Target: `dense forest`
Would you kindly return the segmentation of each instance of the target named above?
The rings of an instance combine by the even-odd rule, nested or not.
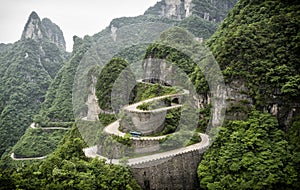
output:
[[[92,160],[86,158],[82,150],[86,146],[80,135],[80,134],[75,125],[72,129],[64,138],[60,143],[57,149],[45,160],[41,162],[36,162],[30,163],[30,161],[25,162],[17,171],[12,171],[6,170],[5,172],[1,172],[0,179],[1,185],[0,189],[139,189],[139,187],[132,177],[129,169],[125,167],[117,165],[108,165],[103,161],[96,158]]]
[[[41,109],[38,115],[36,115],[34,121],[38,123],[42,126],[59,126],[63,122],[70,122],[74,121],[74,118],[72,102],[72,92],[74,77],[79,63],[85,53],[90,46],[89,40],[83,40],[78,37],[74,36],[73,41],[74,39],[74,49],[70,58],[59,71],[50,86],[45,97],[45,101],[41,104]]]
[[[299,136],[299,79],[299,43],[299,15],[300,6],[298,1],[254,1],[240,0],[230,12],[215,34],[211,37],[208,43],[217,61],[222,69],[226,81],[229,85],[237,81],[246,85],[247,91],[239,92],[247,95],[253,103],[242,101],[233,101],[228,109],[231,113],[242,112],[246,120],[240,120],[236,117],[226,123],[222,128],[212,147],[208,150],[200,164],[198,171],[201,187],[206,189],[296,189],[300,187],[299,158],[299,145],[295,142],[300,142]]]
[[[73,53],[67,53],[63,34],[59,27],[47,18],[42,19],[33,11],[29,17],[20,40],[12,44],[0,44],[0,156],[0,189],[141,189],[141,184],[134,178],[133,171],[126,165],[107,164],[105,160],[87,158],[83,150],[96,141],[107,143],[118,142],[128,145],[132,144],[128,132],[123,139],[116,136],[111,137],[101,131],[106,126],[122,116],[114,112],[124,106],[120,99],[111,99],[113,87],[124,92],[129,85],[114,86],[117,79],[122,74],[134,81],[128,81],[137,85],[127,94],[130,104],[162,95],[179,93],[180,89],[162,84],[149,84],[137,82],[134,75],[130,68],[138,70],[140,74],[145,64],[138,60],[157,59],[165,60],[181,70],[191,83],[201,101],[196,110],[175,109],[167,112],[164,130],[156,136],[169,134],[175,132],[181,114],[185,114],[184,122],[190,120],[197,114],[196,130],[191,130],[192,138],[179,145],[186,146],[202,141],[197,133],[207,131],[212,113],[211,90],[202,69],[210,65],[199,68],[189,53],[206,45],[219,65],[226,85],[222,93],[227,95],[225,122],[219,127],[210,147],[201,156],[201,160],[195,172],[198,177],[197,183],[199,189],[300,189],[300,69],[299,65],[300,23],[300,3],[294,0],[281,1],[277,0],[260,1],[256,0],[226,0],[218,1],[192,0],[190,11],[186,8],[188,1],[181,1],[173,7],[172,1],[162,0],[147,10],[143,16],[115,18],[107,28],[94,35],[81,38],[73,36]],[[132,32],[125,26],[148,25],[151,23],[163,23],[169,26],[152,43],[125,45],[131,43],[114,43],[118,37],[113,34],[113,27],[118,31],[117,35],[122,36],[119,31]],[[98,116],[101,127],[91,121],[79,121],[88,111],[87,101],[94,75],[96,77],[95,92],[101,112]],[[81,66],[88,58],[99,65],[82,65],[87,78],[76,78]],[[142,111],[153,109],[153,104],[145,103],[138,106]],[[173,147],[180,138],[175,136],[163,148]],[[145,29],[137,28],[142,35],[142,39],[152,35]],[[106,56],[102,44],[116,54]],[[90,135],[89,142],[81,131],[83,126]],[[78,99],[74,98],[74,89],[83,92]],[[80,80],[85,86],[75,86],[76,80]],[[87,131],[92,126],[97,127],[97,131]],[[11,158],[28,158],[29,160],[15,160]],[[160,62],[156,67],[167,67]],[[35,30],[30,29],[31,25],[35,25]]]

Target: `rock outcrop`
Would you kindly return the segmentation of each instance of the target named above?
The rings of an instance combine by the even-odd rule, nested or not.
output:
[[[227,12],[232,8],[237,1],[235,0],[232,1],[228,0],[219,1],[213,0],[208,1],[198,0],[162,0],[152,7],[149,8],[144,14],[149,14],[176,20],[181,20],[188,17],[192,15],[196,15],[206,20],[215,22],[219,22],[223,20],[226,16]]]
[[[66,43],[64,38],[63,33],[60,28],[49,19],[48,18],[44,18],[43,20],[42,18],[42,27],[44,27],[44,31],[45,31],[47,37],[50,41],[51,42],[55,44],[59,47],[65,50],[66,48]]]
[[[66,49],[66,45],[63,33],[60,28],[49,19],[45,17],[42,21],[40,18],[37,14],[37,13],[33,11],[30,15],[28,20],[24,28],[21,39],[23,40],[26,39],[31,39],[37,42],[41,41],[42,40],[47,40],[52,43],[56,45],[60,48],[64,50]]]
[[[170,19],[180,20],[190,15],[191,13],[190,8],[191,10],[191,1],[193,0],[164,0],[160,2],[159,2],[155,5],[147,10],[145,13],[146,14],[151,14]]]
[[[44,32],[42,30],[42,26],[41,21],[39,17],[36,12],[32,12],[30,15],[28,20],[25,26],[22,34],[22,38],[20,39],[32,39],[36,41],[41,39],[44,38]]]

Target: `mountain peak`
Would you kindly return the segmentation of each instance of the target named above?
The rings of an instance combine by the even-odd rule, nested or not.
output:
[[[45,33],[47,37],[51,42],[55,44],[59,47],[65,50],[66,50],[66,43],[64,38],[63,33],[59,27],[49,19],[47,18],[43,18],[42,21],[42,26]]]
[[[21,39],[31,39],[37,41],[43,40],[47,40],[57,45],[59,48],[66,49],[66,45],[63,33],[60,28],[49,19],[45,18],[41,20],[37,13],[34,10],[30,15],[26,24],[23,31]]]
[[[39,18],[38,14],[34,11],[32,11],[29,17],[30,18],[35,19],[39,19]]]
[[[23,31],[22,35],[22,39],[28,39],[39,40],[43,38],[43,34],[41,25],[41,21],[37,13],[33,11],[30,15],[26,24]]]

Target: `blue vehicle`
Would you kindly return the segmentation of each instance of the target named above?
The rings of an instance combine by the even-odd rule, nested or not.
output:
[[[143,134],[141,132],[135,131],[131,131],[129,132],[132,137],[139,137]]]

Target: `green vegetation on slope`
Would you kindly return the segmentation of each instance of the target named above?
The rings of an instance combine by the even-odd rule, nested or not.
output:
[[[269,114],[252,111],[249,117],[246,121],[229,121],[225,126],[221,128],[218,136],[210,149],[205,154],[199,166],[198,171],[201,188],[206,189],[286,189],[299,187],[297,181],[297,173],[291,161],[291,149],[285,137],[284,132],[279,129],[276,119]]]
[[[134,99],[133,103],[148,99],[156,97],[170,94],[174,94],[178,93],[178,90],[174,87],[169,87],[158,84],[139,83],[138,83],[133,90],[134,92]]]
[[[96,88],[96,94],[98,99],[99,107],[104,110],[112,110],[111,103],[111,96],[113,88],[114,85],[119,76],[122,72],[127,72],[128,74],[127,78],[130,80],[133,79],[134,81],[134,75],[130,73],[130,69],[128,68],[130,64],[125,60],[121,58],[113,58],[103,67],[97,81]],[[126,87],[119,86],[120,90],[121,89]],[[120,92],[122,93],[126,92],[125,90],[124,92]]]
[[[164,124],[164,128],[163,131],[157,136],[170,134],[174,132],[175,132],[178,126],[181,114],[181,109],[179,108],[176,109],[168,110],[166,116]]]
[[[295,170],[298,171],[298,183],[297,183],[294,185],[300,187],[300,149],[300,143],[299,145],[300,139],[300,116],[298,116],[293,119],[293,122],[291,126],[288,131],[287,135],[287,139],[291,147],[292,153],[292,157],[291,161],[293,162],[295,166]]]
[[[74,37],[74,51],[69,61],[61,68],[52,82],[48,90],[46,95],[45,100],[41,105],[41,109],[39,113],[34,116],[34,121],[42,127],[62,127],[66,128],[72,126],[72,122],[74,121],[74,116],[72,102],[72,88],[75,74],[79,63],[84,54],[87,50],[89,46],[89,41]],[[45,131],[41,129],[28,129],[23,136],[13,148],[16,156],[21,157],[33,157],[44,156],[49,154],[53,152],[57,147],[58,143],[63,137],[66,132],[62,130],[56,131],[55,130]]]
[[[31,122],[33,117],[38,111],[40,108],[40,104],[44,101],[45,97],[44,97],[52,79],[50,73],[55,73],[56,67],[49,66],[46,70],[41,61],[40,47],[43,47],[45,52],[52,52],[52,59],[59,60],[63,60],[62,52],[53,50],[53,44],[49,44],[49,46],[42,46],[47,43],[41,44],[30,39],[25,39],[14,44],[5,51],[0,54],[0,119],[0,156],[6,148],[15,144],[24,132]],[[47,64],[51,65],[52,61],[48,61]]]
[[[67,122],[74,121],[74,116],[72,100],[72,91],[75,73],[76,73],[78,65],[87,50],[90,46],[90,42],[87,40],[83,40],[77,37],[74,37],[74,51],[70,59],[60,70],[51,84],[47,92],[45,100],[42,104],[42,107],[39,114],[35,116],[35,122],[39,123],[43,126],[46,125],[51,125],[51,122]]]
[[[254,107],[261,111],[273,112],[276,118],[264,113],[253,112],[249,115],[249,110],[242,110],[250,117],[245,121],[231,121],[221,129],[220,133],[200,164],[198,171],[201,187],[207,189],[296,189],[300,186],[299,181],[300,177],[299,168],[299,146],[294,142],[299,142],[299,105],[300,101],[299,80],[300,69],[299,64],[299,16],[300,4],[295,1],[282,1],[276,0],[260,1],[240,0],[208,43],[223,72],[227,84],[236,81],[245,82],[249,92],[240,92],[241,94],[246,93],[253,101]],[[228,109],[235,114],[240,104]],[[274,107],[279,106],[272,111]]]
[[[206,14],[208,13],[209,14],[209,18],[206,19],[217,22],[221,22],[226,16],[229,10],[236,4],[237,0],[213,0],[209,1],[199,0],[193,0],[192,2],[193,4],[192,13],[202,18],[204,18],[205,12]]]
[[[2,46],[0,53],[0,138],[0,156],[9,147],[16,143],[18,139],[22,136],[26,129],[32,121],[33,116],[39,111],[41,103],[45,100],[45,94],[52,80],[63,64],[68,55],[63,48],[59,47],[55,42],[58,38],[64,42],[64,38],[62,33],[58,26],[53,23],[48,19],[47,26],[47,33],[44,29],[45,25],[41,21],[38,15],[34,12],[32,12],[24,28],[21,39],[13,44],[6,45]],[[50,38],[49,34],[56,35],[56,39]]]
[[[201,69],[197,65],[197,64],[187,53],[191,54],[190,50],[199,49],[197,53],[205,53],[206,51],[201,51],[202,46],[194,41],[194,37],[186,29],[175,27],[168,30],[161,34],[159,43],[155,43],[148,46],[145,56],[145,59],[149,58],[153,58],[165,60],[172,64],[176,65],[179,69],[179,73],[183,71],[188,76],[190,81],[192,82],[197,93],[203,95],[207,95],[209,91],[208,85],[203,73]],[[172,44],[172,47],[167,45],[164,44]]]
[[[117,120],[116,116],[113,114],[109,114],[101,113],[103,114],[99,114],[99,120],[103,126],[106,126],[113,122]]]
[[[108,189],[141,189],[133,178],[128,168],[118,165],[108,165],[104,163],[104,161],[97,159],[90,159],[86,158],[82,150],[85,145],[80,137],[79,131],[74,127],[65,137],[63,141],[60,144],[57,150],[45,160],[43,162],[27,165],[12,172],[6,171],[1,171],[0,179],[1,187],[5,189],[9,188],[14,189]]]
[[[181,28],[175,27],[161,34],[161,38],[162,44],[157,43],[149,45],[145,54],[145,58],[156,58],[166,60],[175,65],[182,71],[183,71],[187,74],[189,78],[188,78],[194,86],[195,90],[205,101],[202,102],[204,108],[199,111],[199,119],[198,126],[197,130],[204,132],[206,129],[210,116],[210,106],[207,101],[209,93],[209,87],[205,77],[202,71],[196,64],[191,57],[179,50],[189,50],[194,48],[200,44],[196,44],[193,40],[193,36],[185,30]],[[163,44],[166,40],[168,45],[174,43],[174,47],[170,47]],[[205,49],[204,51],[200,53],[205,53]],[[182,46],[182,49],[179,48]]]
[[[147,51],[145,55],[145,58],[150,58],[165,59],[170,62],[173,63],[181,69],[187,74],[191,74],[196,66],[195,62],[192,61],[189,56],[181,52],[176,49],[175,48],[160,44],[152,44],[148,46]],[[171,35],[170,38],[173,38]]]
[[[284,103],[286,108],[290,104],[299,103],[300,91],[299,87],[300,69],[299,65],[300,59],[298,55],[300,41],[298,28],[300,27],[299,20],[300,18],[299,13],[300,5],[294,1],[281,1],[277,0],[267,1],[248,1],[244,0],[239,2],[236,6],[230,13],[227,18],[221,25],[219,29],[209,41],[209,45],[217,61],[220,65],[227,80],[228,81],[246,79],[249,90],[249,94],[253,99],[256,106],[260,108],[267,107],[267,104],[278,103]]]
[[[35,129],[29,128],[18,142],[14,147],[13,150],[15,154],[16,157],[38,157],[45,156],[51,153],[56,149],[58,144],[63,137],[66,133],[66,131],[64,130],[49,130]]]
[[[217,23],[208,21],[204,19],[194,15],[191,16],[184,19],[180,22],[175,25],[184,28],[190,32],[197,37],[205,39],[207,39],[212,36],[217,29],[218,25]]]

